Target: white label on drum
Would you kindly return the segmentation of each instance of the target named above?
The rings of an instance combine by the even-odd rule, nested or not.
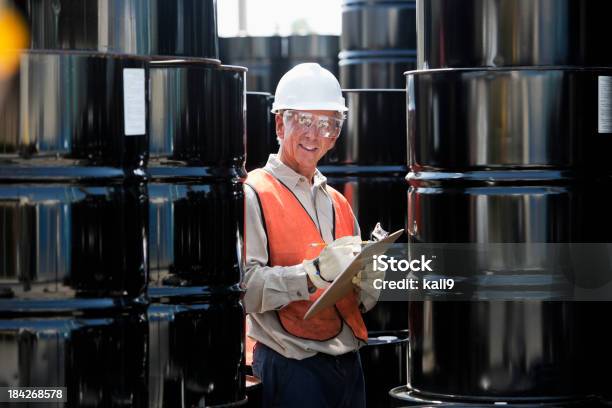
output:
[[[126,136],[139,135],[144,135],[146,131],[145,82],[145,70],[138,68],[127,68],[123,70],[123,91],[124,113],[124,127]]]
[[[598,76],[598,133],[612,133],[612,77],[608,76]]]

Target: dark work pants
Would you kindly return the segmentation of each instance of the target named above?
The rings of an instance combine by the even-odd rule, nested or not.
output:
[[[365,390],[362,366],[358,352],[352,352],[339,356],[335,356],[319,353],[312,357],[301,360],[287,358],[262,344],[257,342],[253,358],[253,372],[263,383],[263,407],[319,408],[365,408]]]

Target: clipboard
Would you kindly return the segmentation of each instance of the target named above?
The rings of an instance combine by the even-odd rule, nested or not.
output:
[[[366,262],[371,262],[373,255],[383,255],[397,239],[403,234],[404,230],[402,229],[389,234],[386,238],[379,241],[374,242],[365,246],[360,253],[342,273],[340,273],[332,283],[318,299],[313,303],[304,316],[304,320],[307,320],[326,308],[332,306],[340,299],[353,289],[352,279],[362,269]]]

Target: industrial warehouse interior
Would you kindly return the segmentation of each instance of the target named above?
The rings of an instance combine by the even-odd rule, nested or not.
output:
[[[398,407],[612,407],[612,257],[612,0],[0,0],[0,407],[261,407],[383,408]]]

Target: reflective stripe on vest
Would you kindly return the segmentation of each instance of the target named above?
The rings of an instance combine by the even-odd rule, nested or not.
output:
[[[312,244],[324,243],[318,228],[294,194],[276,178],[262,169],[257,169],[250,172],[246,181],[256,192],[260,205],[268,242],[268,265],[273,266],[288,266],[301,264],[303,260],[316,258],[324,246]],[[359,300],[357,294],[351,292],[337,302],[333,308],[327,308],[314,317],[308,320],[302,318],[313,302],[324,292],[319,289],[310,295],[309,300],[295,301],[282,308],[277,314],[281,325],[286,331],[297,337],[311,340],[324,341],[334,338],[342,331],[342,320],[347,323],[357,338],[367,342],[367,331],[358,307]],[[354,218],[350,206],[344,197],[334,189],[327,186],[327,191],[333,203],[334,221],[333,235],[335,239],[354,234]]]

